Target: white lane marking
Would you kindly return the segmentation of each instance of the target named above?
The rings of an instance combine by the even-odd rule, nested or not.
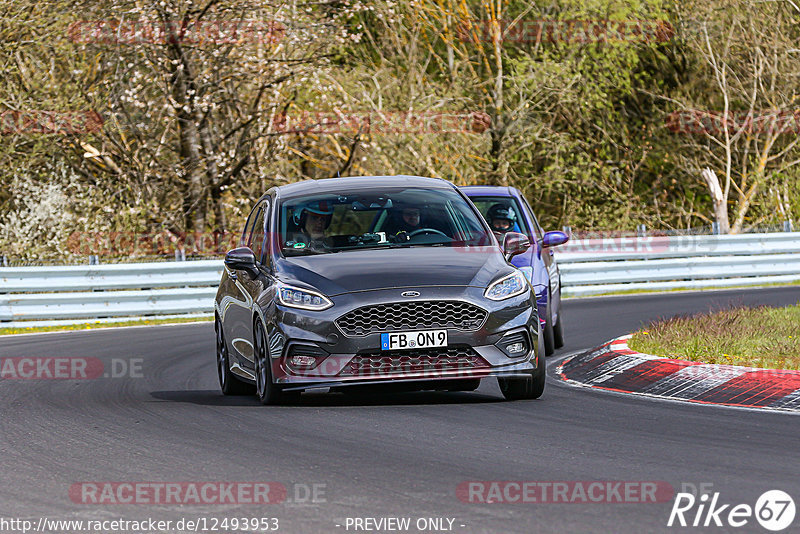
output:
[[[686,399],[692,399],[710,390],[744,374],[753,369],[749,368],[721,365],[698,364],[685,367],[645,388],[640,392]]]
[[[591,374],[586,380],[593,384],[598,384],[609,380],[629,369],[642,363],[644,360],[635,355],[622,355],[599,366],[593,370]]]
[[[800,411],[800,388],[782,398],[779,402],[775,403],[770,407],[780,409],[789,409],[797,411]]]

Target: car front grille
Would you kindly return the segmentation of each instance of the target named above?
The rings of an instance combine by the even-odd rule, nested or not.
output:
[[[463,330],[476,330],[482,326],[487,316],[486,310],[466,302],[458,301],[420,301],[414,302],[389,303],[363,307],[350,311],[337,319],[336,324],[346,336],[363,336],[371,333],[434,328],[451,328]]]
[[[340,372],[340,376],[382,376],[409,373],[463,370],[475,370],[489,367],[488,363],[471,348],[467,346],[460,347],[456,346],[447,348],[379,352],[364,354],[357,354]]]

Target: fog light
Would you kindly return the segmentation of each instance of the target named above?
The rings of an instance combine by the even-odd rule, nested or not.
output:
[[[520,342],[510,344],[506,346],[506,351],[511,354],[517,354],[525,351],[525,348],[524,343]]]
[[[313,366],[316,360],[313,356],[301,355],[296,355],[291,358],[291,364],[298,367],[302,367]]]

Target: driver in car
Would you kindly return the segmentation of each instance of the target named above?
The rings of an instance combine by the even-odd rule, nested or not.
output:
[[[422,228],[421,223],[421,209],[414,207],[406,207],[401,210],[399,218],[395,224],[395,228],[392,229],[390,233],[395,236],[396,241],[407,241],[409,234]]]
[[[320,250],[325,248],[323,241],[325,237],[325,232],[331,224],[333,213],[333,205],[328,201],[323,200],[311,203],[302,209],[299,216],[295,215],[295,221],[302,230],[294,235],[293,241],[296,243],[304,243],[305,247],[314,250]]]
[[[403,231],[409,233],[419,229],[421,220],[420,215],[420,210],[417,208],[405,208],[402,210],[401,227],[399,231]]]
[[[491,206],[487,213],[491,228],[498,239],[502,242],[503,236],[508,232],[513,229],[516,219],[516,215],[512,207],[499,203]]]

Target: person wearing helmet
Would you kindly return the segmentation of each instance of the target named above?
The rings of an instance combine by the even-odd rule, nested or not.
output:
[[[504,234],[513,229],[516,219],[516,215],[513,208],[504,204],[497,203],[491,206],[488,211],[487,214],[492,230],[498,238],[502,238]]]
[[[294,239],[295,243],[301,243],[305,244],[306,248],[315,249],[320,249],[324,248],[323,240],[325,237],[325,232],[331,223],[333,214],[333,206],[331,202],[326,200],[322,200],[309,203],[300,212],[299,217],[296,216],[295,221],[300,226],[300,232],[296,233]]]

